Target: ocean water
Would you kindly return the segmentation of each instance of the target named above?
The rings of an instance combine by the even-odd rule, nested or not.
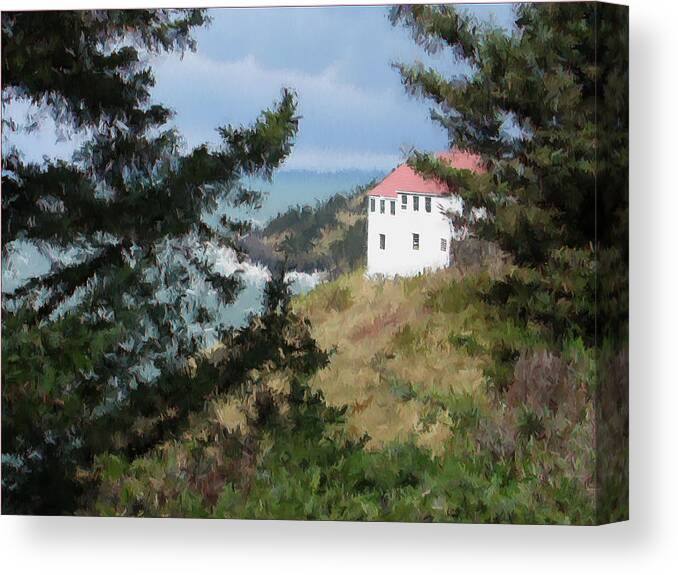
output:
[[[292,170],[277,173],[271,182],[252,181],[248,183],[265,193],[261,209],[232,214],[238,217],[250,219],[256,226],[262,226],[273,217],[292,206],[313,205],[338,193],[350,193],[358,186],[367,184],[384,176],[384,172],[352,170],[333,172],[321,172]],[[215,271],[226,276],[236,273],[242,278],[244,287],[235,303],[221,312],[220,321],[235,326],[242,325],[250,313],[255,313],[260,309],[262,289],[270,275],[270,270],[256,262],[247,261],[238,263],[231,249],[216,247],[218,252],[214,266]],[[72,251],[51,250],[46,252],[38,250],[35,246],[27,242],[14,242],[2,259],[2,293],[11,293],[29,279],[48,273],[52,266],[78,259],[78,254]],[[324,269],[311,273],[290,272],[288,278],[295,293],[302,293],[310,290],[325,278]]]
[[[382,179],[386,173],[382,171],[353,171],[330,172],[292,171],[279,173],[271,184],[266,184],[261,188],[268,194],[262,207],[262,213],[267,219],[276,214],[284,211],[289,207],[295,205],[309,205],[329,198],[338,193],[346,193],[351,192],[357,187]]]
[[[351,193],[357,186],[362,186],[381,179],[387,174],[383,171],[348,170],[333,172],[319,172],[304,170],[291,170],[277,173],[271,182],[253,180],[247,183],[265,194],[261,209],[246,214],[258,225],[263,225],[272,218],[293,206],[314,205],[318,202],[328,199],[338,193]]]

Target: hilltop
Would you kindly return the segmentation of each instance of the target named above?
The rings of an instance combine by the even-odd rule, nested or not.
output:
[[[493,366],[489,352],[501,340],[521,337],[514,326],[501,322],[477,296],[477,290],[493,279],[508,276],[513,267],[499,258],[472,268],[451,268],[412,278],[378,281],[367,280],[361,268],[323,284],[291,302],[294,314],[309,326],[312,337],[330,354],[328,363],[300,380],[291,370],[265,367],[249,373],[249,383],[211,398],[179,437],[131,463],[112,456],[100,461],[103,481],[96,507],[97,513],[219,517],[467,521],[588,523],[593,520],[594,458],[592,404],[587,400],[592,354],[574,342],[559,356],[536,350],[519,361],[512,387],[501,392],[488,385],[487,371]],[[311,390],[312,402],[299,402],[300,381]],[[227,346],[212,352],[213,362],[230,353]],[[536,374],[546,374],[553,385],[545,390]],[[280,413],[277,420],[268,415],[264,427],[256,422],[273,411]]]
[[[287,267],[300,272],[326,271],[333,277],[364,265],[366,258],[367,220],[366,207],[366,195],[373,182],[356,188],[351,192],[336,195],[313,206],[294,206],[273,218],[262,228],[253,230],[242,242],[252,260],[273,269],[287,257]]]

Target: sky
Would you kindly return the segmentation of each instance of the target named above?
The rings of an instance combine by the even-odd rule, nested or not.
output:
[[[429,104],[406,94],[392,62],[410,63],[420,60],[450,74],[463,74],[464,69],[447,50],[432,56],[416,45],[407,29],[390,25],[386,6],[356,7],[272,8],[226,8],[209,10],[211,26],[196,31],[197,51],[180,58],[176,55],[158,57],[150,61],[157,81],[151,99],[176,111],[172,122],[184,136],[187,147],[218,142],[217,126],[249,124],[278,98],[283,87],[297,91],[301,121],[293,150],[270,187],[264,210],[256,216],[263,220],[291,205],[319,200],[367,181],[396,167],[413,147],[427,152],[448,148],[446,133],[429,118]],[[82,139],[76,137],[62,138],[46,113],[16,101],[2,111],[19,123],[24,123],[26,114],[37,115],[41,127],[29,134],[3,132],[3,144],[14,143],[29,160],[39,161],[43,156],[68,158]],[[5,291],[51,268],[48,259],[26,246],[17,252],[15,265],[8,266],[3,258],[3,287]],[[468,5],[464,8],[481,18],[509,28],[511,20],[510,4]]]
[[[392,62],[424,61],[450,74],[461,74],[464,69],[447,50],[431,56],[416,45],[406,29],[392,26],[388,19],[388,8],[379,6],[357,7],[271,8],[210,9],[211,25],[196,32],[197,51],[180,58],[175,55],[159,57],[152,62],[156,78],[153,99],[166,105],[176,112],[173,122],[182,133],[189,148],[205,142],[218,143],[217,126],[228,124],[246,124],[254,121],[261,110],[272,105],[284,87],[296,90],[299,102],[300,126],[293,152],[283,166],[284,170],[338,171],[343,170],[389,170],[399,163],[411,148],[433,151],[448,147],[446,133],[429,119],[429,104],[406,94]],[[44,128],[31,135],[13,136],[12,140],[32,159],[48,156],[68,156],[77,142],[69,141],[56,142],[57,137],[50,122],[43,118]],[[508,4],[465,6],[482,19],[490,19],[505,27],[509,26],[511,12]],[[27,110],[26,106],[14,105],[10,115],[20,118]]]

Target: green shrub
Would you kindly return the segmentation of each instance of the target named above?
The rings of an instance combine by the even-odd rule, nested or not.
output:
[[[325,309],[328,311],[342,312],[350,308],[353,303],[352,293],[350,288],[346,286],[335,286],[328,292],[326,302]]]

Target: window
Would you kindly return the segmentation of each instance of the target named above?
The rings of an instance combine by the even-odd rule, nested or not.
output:
[[[415,233],[412,234],[413,238],[413,250],[419,250],[419,234]]]
[[[426,197],[425,200],[425,211],[430,213],[431,211],[431,199],[430,197]]]
[[[413,196],[413,207],[414,211],[419,211],[419,196]]]
[[[385,246],[386,238],[385,234],[379,234],[379,240],[380,248],[381,250],[385,250]]]
[[[375,210],[375,200],[374,198],[370,198],[370,208],[371,212],[374,212]]]
[[[445,238],[441,238],[440,243],[440,248],[442,252],[446,252],[447,250],[447,241]]]
[[[381,199],[383,200],[380,200],[380,213],[385,213],[385,200]]]
[[[391,201],[390,204],[390,211],[391,215],[395,215],[396,211],[396,203],[395,201]]]
[[[402,209],[406,209],[407,207],[407,196],[403,194],[401,197],[401,203],[402,201],[401,207]]]

